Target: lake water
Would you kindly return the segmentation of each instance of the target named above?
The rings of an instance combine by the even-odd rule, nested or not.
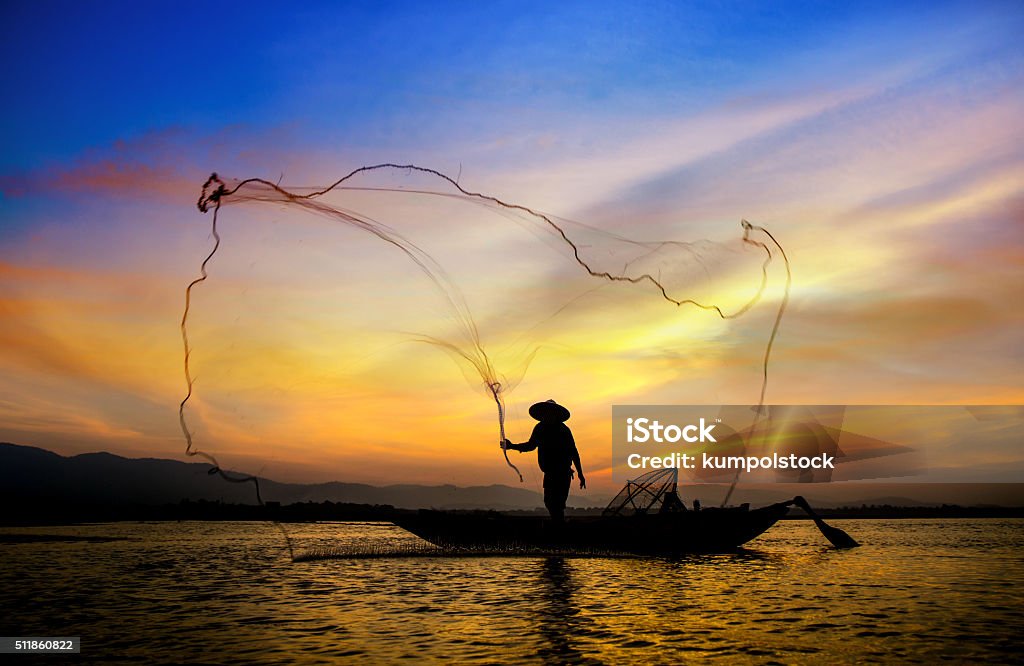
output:
[[[689,557],[678,560],[508,557],[337,559],[292,564],[274,525],[259,523],[120,523],[77,526],[0,529],[0,533],[124,538],[114,541],[0,543],[0,634],[11,636],[82,636],[82,658],[106,662],[306,663],[422,661],[512,663],[676,663],[709,659],[759,663],[1007,661],[1024,647],[1024,520],[894,520],[836,522],[864,545],[849,551],[832,550],[810,522],[784,521],[737,554]],[[423,542],[390,524],[331,523],[287,526],[298,549],[346,547],[409,547]],[[17,663],[63,663],[71,658],[20,656]]]

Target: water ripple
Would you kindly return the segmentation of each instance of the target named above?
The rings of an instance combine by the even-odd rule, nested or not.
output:
[[[1024,520],[845,521],[843,527],[867,546],[844,552],[824,548],[810,524],[786,521],[739,553],[668,560],[577,558],[446,558],[442,557],[337,559],[293,564],[285,559],[274,527],[257,523],[123,523],[65,527],[0,529],[0,596],[7,635],[81,635],[83,659],[105,662],[330,663],[350,660],[583,664],[664,663],[710,659],[760,663],[1006,661],[1024,648],[1019,630],[1024,616]],[[366,547],[423,550],[423,542],[391,525],[347,523],[290,526],[297,545],[307,549]]]

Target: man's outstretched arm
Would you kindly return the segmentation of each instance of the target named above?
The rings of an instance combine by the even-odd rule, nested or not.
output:
[[[506,439],[505,442],[505,449],[514,450],[522,452],[527,452],[537,449],[538,444],[531,439],[530,441],[519,444],[515,444]]]
[[[541,438],[538,434],[538,430],[536,426],[532,433],[529,441],[519,444],[515,444],[507,439],[503,442],[504,448],[524,452],[532,451],[538,448]]]

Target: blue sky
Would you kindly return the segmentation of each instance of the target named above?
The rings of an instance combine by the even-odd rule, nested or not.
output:
[[[199,186],[214,169],[228,178],[258,176],[295,186],[322,185],[363,164],[413,162],[449,173],[467,187],[637,240],[690,241],[711,249],[707,264],[675,263],[679,276],[700,275],[701,296],[735,304],[760,280],[759,259],[742,254],[741,217],[772,229],[793,259],[793,295],[773,355],[769,402],[820,404],[1024,404],[1024,292],[1024,5],[1018,2],[824,3],[381,3],[240,4],[8,2],[0,6],[0,119],[0,439],[71,452],[105,449],[129,455],[180,455],[175,407],[181,396],[180,292],[209,248],[209,220],[194,210]],[[412,304],[401,280],[363,282],[362,271],[395,266],[388,251],[271,207],[228,206],[223,219],[226,243],[202,296],[195,343],[202,378],[194,419],[234,467],[300,480],[508,482],[490,443],[494,407],[472,394],[448,359],[409,355],[393,331],[435,332],[429,292]],[[724,323],[641,294],[597,290],[570,260],[525,221],[430,201],[345,192],[331,204],[378,217],[428,248],[465,291],[489,348],[499,348],[570,300],[510,403],[512,434],[530,425],[522,406],[535,398],[574,396],[574,428],[597,464],[593,484],[612,488],[600,465],[610,451],[609,404],[752,403],[758,392],[765,337],[781,297],[782,267],[773,264],[764,302],[741,319]],[[993,450],[941,464],[1024,473],[1024,458]],[[389,420],[407,414],[385,443],[355,425],[362,414]],[[359,182],[370,185],[439,187],[399,173]],[[389,464],[426,432],[430,441],[403,465]],[[405,406],[411,390],[423,404],[418,421]],[[221,347],[201,330],[232,331]],[[451,442],[463,452],[459,465],[450,465]]]
[[[9,101],[3,109],[1,170],[23,170],[169,127],[186,128],[201,136],[235,124],[255,129],[288,125],[302,141],[340,140],[367,143],[422,141],[432,134],[487,135],[496,119],[513,129],[561,126],[568,118],[657,117],[697,111],[748,88],[772,90],[820,85],[830,71],[847,76],[910,56],[923,57],[969,38],[977,49],[1006,47],[1005,37],[1023,24],[1012,3],[560,3],[306,3],[296,12],[277,2],[218,7],[207,3],[41,3],[4,3],[1,56],[8,65],[0,74],[0,85]]]

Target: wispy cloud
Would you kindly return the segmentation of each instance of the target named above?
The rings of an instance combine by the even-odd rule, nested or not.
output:
[[[631,238],[697,242],[688,250],[643,261],[684,293],[734,306],[748,298],[760,279],[760,257],[743,251],[739,219],[745,216],[777,233],[793,262],[794,292],[770,368],[769,401],[1020,402],[1024,260],[1024,89],[1019,49],[990,16],[953,25],[941,6],[935,16],[862,19],[822,40],[810,31],[790,46],[766,34],[756,50],[733,55],[718,42],[688,52],[706,31],[696,30],[655,69],[645,43],[625,38],[605,58],[580,64],[567,82],[552,78],[533,85],[511,58],[514,44],[473,41],[488,72],[440,59],[412,68],[402,87],[357,105],[336,77],[370,78],[399,70],[377,61],[356,73],[333,49],[283,87],[260,123],[237,125],[230,113],[216,122],[136,131],[122,141],[101,140],[70,157],[6,168],[0,185],[13,229],[0,246],[0,366],[0,431],[58,448],[108,441],[119,451],[174,451],[178,443],[174,413],[183,388],[178,324],[184,287],[211,246],[208,223],[192,206],[211,169],[230,177],[257,175],[289,185],[323,185],[360,164],[393,160],[442,168],[468,187],[563,216],[588,258],[621,269],[623,248],[585,225]],[[508,481],[497,455],[493,406],[473,392],[449,357],[408,340],[418,334],[451,335],[455,328],[436,292],[403,257],[353,229],[283,207],[247,205],[222,210],[223,246],[196,297],[194,327],[197,392],[192,412],[201,441],[253,472],[266,462],[307,478]],[[631,402],[749,402],[757,396],[765,339],[781,295],[781,264],[772,264],[764,300],[742,319],[725,321],[693,308],[676,308],[645,287],[599,284],[579,270],[566,245],[538,220],[437,197],[349,190],[333,194],[328,202],[394,226],[433,254],[465,293],[489,350],[510,366],[535,345],[542,348],[510,402],[510,432],[524,438],[532,424],[524,406],[552,396],[572,404],[577,437],[598,469],[609,454],[608,404]],[[357,183],[410,189],[438,187],[410,174],[394,174]],[[697,11],[724,44],[749,42]],[[593,39],[610,40],[615,31],[594,28]],[[533,45],[525,55],[537,62],[546,52]],[[440,77],[429,102],[427,75]],[[511,81],[516,94],[496,90]],[[554,77],[554,64],[536,71]]]

